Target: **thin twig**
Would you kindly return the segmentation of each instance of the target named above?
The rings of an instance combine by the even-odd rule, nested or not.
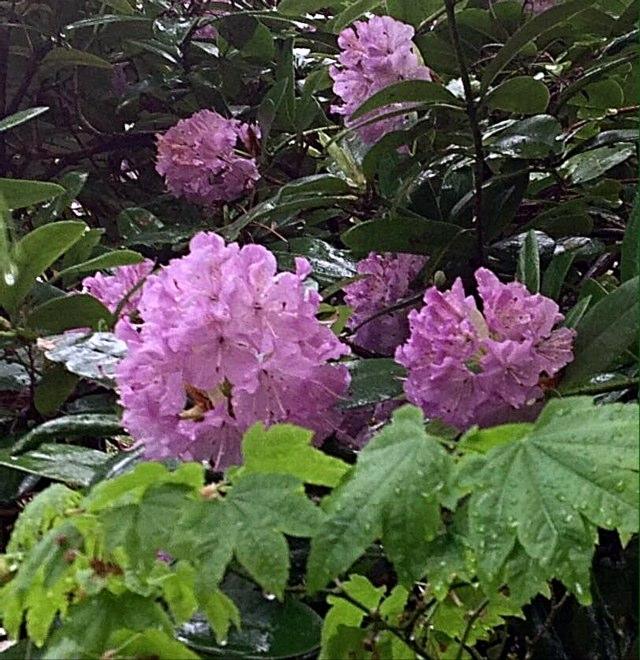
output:
[[[454,660],[460,660],[467,644],[467,640],[474,624],[481,615],[489,603],[489,599],[484,599],[476,610],[473,611],[470,615],[459,645],[458,651]]]
[[[542,637],[549,629],[557,613],[561,609],[570,594],[567,590],[558,602],[553,604],[547,617],[544,623],[538,632],[532,639],[527,639],[527,651],[525,656],[525,660],[530,660],[533,656],[533,647],[539,642]]]
[[[457,25],[455,11],[456,0],[445,0],[445,6],[447,14],[450,36],[457,57],[463,87],[465,95],[466,109],[470,124],[475,154],[474,165],[474,177],[475,201],[474,206],[475,224],[477,239],[477,266],[483,265],[485,258],[485,250],[483,220],[483,187],[485,163],[481,131],[478,122],[478,106],[475,101],[468,68]]]

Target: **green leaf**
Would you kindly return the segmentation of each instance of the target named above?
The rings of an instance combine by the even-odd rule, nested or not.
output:
[[[241,474],[262,473],[289,474],[307,483],[335,487],[349,470],[349,465],[338,459],[327,455],[312,446],[313,432],[288,424],[279,424],[266,429],[262,423],[255,423],[244,435],[242,446],[244,460]]]
[[[279,13],[287,15],[301,16],[308,13],[312,14],[320,9],[329,8],[337,8],[344,4],[344,0],[281,0],[278,4],[277,8]]]
[[[496,77],[530,42],[556,26],[569,20],[576,14],[582,11],[595,2],[595,0],[570,0],[554,7],[534,17],[525,23],[508,39],[504,45],[490,61],[482,73],[480,93],[484,94]]]
[[[17,456],[12,454],[7,450],[0,450],[0,465],[75,486],[85,487],[89,485],[96,474],[111,457],[107,453],[84,447],[62,444],[49,444],[45,443],[35,449]]]
[[[349,361],[346,365],[351,375],[351,380],[348,399],[340,406],[346,410],[383,402],[400,396],[403,390],[402,379],[405,374],[405,369],[391,358],[372,358]]]
[[[111,649],[109,642],[113,632],[123,629],[144,633],[150,629],[164,632],[169,637],[173,632],[171,622],[159,603],[129,591],[116,595],[102,589],[98,594],[85,598],[72,606],[63,624],[52,636],[45,657],[51,660],[58,658],[79,657],[100,657]],[[67,651],[71,645],[72,652]]]
[[[338,33],[348,26],[364,14],[371,11],[382,4],[382,0],[352,0],[343,11],[339,13],[328,23],[327,28],[334,33]]]
[[[413,0],[386,0],[387,13],[398,20],[412,25],[417,28],[427,18],[443,7],[442,0],[422,0],[418,3]]]
[[[280,268],[290,270],[295,269],[295,257],[301,256],[307,259],[312,267],[312,276],[322,287],[330,285],[340,280],[351,278],[356,275],[356,264],[346,251],[337,249],[325,241],[311,237],[302,237],[289,240],[285,243],[279,243],[268,245],[277,258]]]
[[[42,377],[35,390],[34,404],[39,413],[45,416],[50,416],[54,415],[71,394],[77,385],[78,380],[77,376],[69,372],[62,365],[52,365],[45,370]]]
[[[119,629],[110,636],[106,645],[109,650],[105,652],[109,654],[111,649],[117,649],[118,657],[135,658],[154,658],[154,660],[199,660],[199,656],[191,651],[165,631],[148,629],[141,632],[128,629]]]
[[[593,374],[604,371],[621,353],[632,345],[638,339],[640,303],[638,295],[638,276],[626,282],[595,304],[576,326],[577,336],[574,348],[575,360],[568,366],[560,389],[569,388]]]
[[[7,549],[8,553],[26,552],[36,545],[47,532],[61,522],[69,509],[75,508],[82,498],[81,494],[62,484],[53,484],[35,496],[24,508],[14,526]]]
[[[433,255],[442,249],[451,247],[457,254],[465,254],[473,246],[473,232],[456,226],[450,223],[426,219],[414,216],[397,215],[383,220],[373,220],[362,222],[342,234],[341,239],[346,245],[359,254],[365,254],[371,251],[388,252],[404,252],[415,254]]]
[[[320,644],[320,629],[323,622],[315,611],[297,599],[288,596],[283,603],[267,599],[251,581],[231,573],[223,582],[221,595],[234,603],[242,626],[230,630],[228,634],[215,639],[201,617],[197,616],[192,622],[179,629],[178,636],[187,645],[201,653],[203,657],[232,657],[250,660],[265,658],[279,659],[313,657]]]
[[[20,125],[48,111],[50,109],[44,105],[39,107],[34,107],[17,112],[0,120],[0,133]]]
[[[384,88],[367,99],[351,116],[352,120],[362,117],[373,110],[395,103],[407,103],[444,104],[456,106],[460,106],[460,100],[451,93],[442,85],[434,82],[422,80],[409,80],[395,83]]]
[[[560,138],[562,132],[562,128],[558,120],[549,115],[537,115],[520,121],[508,121],[494,126],[491,133],[485,134],[484,141],[490,151],[514,158],[532,159],[545,158],[559,152],[562,146]]]
[[[560,166],[559,171],[574,184],[582,184],[600,177],[612,168],[624,162],[635,154],[635,146],[626,144],[610,146],[604,146],[571,156]]]
[[[537,294],[540,289],[540,260],[539,249],[535,230],[530,230],[527,234],[518,256],[517,279],[525,285],[530,293]]]
[[[39,447],[42,443],[60,438],[81,437],[107,437],[123,433],[118,418],[114,415],[92,414],[66,415],[43,423],[27,433],[13,446],[13,453],[24,452]]]
[[[98,270],[114,268],[129,265],[141,263],[145,258],[137,252],[130,250],[119,250],[106,253],[98,256],[91,259],[64,269],[58,273],[58,277],[65,277],[71,275],[76,275],[88,272],[93,272]]]
[[[630,215],[621,248],[621,274],[623,282],[638,275],[640,250],[640,196],[636,195],[632,211]]]
[[[360,454],[352,475],[326,499],[324,507],[328,517],[312,540],[308,564],[308,589],[312,594],[349,568],[375,539],[382,538],[386,553],[394,564],[401,584],[410,584],[421,576],[424,570],[426,542],[435,536],[441,526],[439,505],[451,460],[436,439],[425,432],[422,414],[416,407],[406,406],[394,413],[392,422],[370,441]]]
[[[549,90],[543,82],[527,76],[518,76],[508,79],[489,92],[484,99],[490,109],[529,115],[544,113],[547,108],[550,98]]]
[[[63,31],[68,32],[84,28],[100,26],[102,25],[115,24],[130,22],[142,22],[149,23],[151,22],[149,18],[144,16],[121,14],[101,14],[101,15],[76,21],[65,26]]]
[[[567,313],[563,325],[568,328],[574,329],[579,323],[584,316],[591,304],[594,295],[589,294],[579,300]]]
[[[87,228],[83,222],[63,221],[54,223],[37,228],[28,234],[18,242],[14,249],[14,265],[16,273],[9,282],[7,273],[0,283],[0,303],[10,311],[14,312],[32,288],[37,278],[47,269],[80,238]]]
[[[203,604],[203,608],[209,622],[214,631],[216,638],[219,642],[227,640],[228,635],[232,622],[237,629],[241,628],[241,620],[240,613],[234,603],[223,591],[218,589],[209,595]]]
[[[629,533],[638,529],[638,475],[637,404],[613,404],[594,406],[590,396],[550,401],[528,434],[513,442],[503,444],[488,452],[484,466],[475,473],[474,488],[469,504],[469,538],[477,554],[479,577],[489,587],[500,578],[514,548],[525,555],[533,568],[561,579],[583,604],[589,602],[589,575],[597,526]]]
[[[133,14],[134,10],[129,1],[130,0],[103,0],[105,5],[109,6],[116,11],[125,14]]]
[[[57,184],[48,182],[0,178],[0,195],[2,195],[9,209],[18,209],[34,205],[52,198],[64,193],[64,188]]]
[[[546,296],[555,300],[559,299],[566,277],[576,256],[570,252],[563,252],[553,256],[551,261],[544,274],[541,287],[541,293]]]
[[[89,327],[96,330],[103,324],[111,324],[113,320],[113,315],[98,299],[88,294],[71,294],[67,296],[52,299],[35,308],[28,316],[26,322],[27,327],[46,334],[59,333],[69,329]]]
[[[49,361],[63,364],[67,371],[99,383],[104,386],[112,388],[115,384],[115,372],[118,365],[126,353],[127,347],[125,342],[115,337],[114,333],[106,332],[89,333],[85,331],[69,332],[59,335],[38,339],[38,347],[44,351],[45,356]]]
[[[207,588],[216,588],[233,555],[263,589],[282,599],[289,570],[289,550],[283,534],[306,537],[313,535],[323,517],[321,510],[305,497],[302,482],[290,475],[278,474],[247,474],[236,480],[232,489],[223,499],[194,503],[178,523],[179,534],[174,535],[173,545],[167,549],[174,556],[200,557],[205,564],[207,575]],[[216,534],[204,538],[197,530],[205,528],[216,529]]]
[[[70,48],[58,47],[50,50],[41,62],[41,70],[48,74],[54,71],[71,66],[83,66],[110,70],[112,66],[109,62],[98,56],[89,52]]]
[[[511,423],[485,429],[480,429],[475,426],[468,430],[460,439],[457,444],[457,449],[465,453],[472,452],[485,454],[492,449],[507,443],[513,442],[525,436],[531,429],[533,425],[526,423]]]

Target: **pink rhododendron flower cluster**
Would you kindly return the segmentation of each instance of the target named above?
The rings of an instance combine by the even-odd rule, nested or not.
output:
[[[528,0],[527,5],[526,5],[534,14],[538,14],[543,12],[549,9],[557,4],[557,0]]]
[[[552,376],[573,359],[572,344],[575,332],[566,328],[553,329],[563,318],[555,301],[538,294],[532,296],[521,283],[502,284],[488,269],[480,268],[475,275],[483,307],[481,312],[472,296],[466,296],[461,282],[458,278],[450,291],[443,293],[434,288],[428,289],[424,296],[425,307],[410,313],[410,339],[396,351],[396,360],[408,369],[405,392],[409,400],[422,408],[427,416],[439,418],[461,430],[475,423],[482,425],[501,423],[503,416],[530,405],[543,395],[539,383],[542,375]]]
[[[154,262],[146,258],[145,260],[137,264],[115,268],[112,275],[105,275],[101,273],[85,278],[82,282],[83,292],[92,295],[105,305],[111,312],[115,312],[125,297],[129,296],[121,311],[123,317],[133,314],[137,309],[142,293],[141,287],[136,289],[140,282],[150,275],[154,267]]]
[[[239,144],[250,150],[260,133],[257,126],[245,124],[233,119],[226,119],[215,111],[201,110],[187,119],[181,120],[164,134],[158,136],[158,154],[156,170],[165,178],[168,189],[174,195],[205,206],[214,206],[222,202],[234,200],[253,187],[260,177],[255,159],[236,150]]]
[[[148,458],[176,457],[193,460],[209,460],[217,469],[241,462],[241,435],[258,420],[268,425],[286,421],[314,430],[316,441],[321,441],[338,427],[341,415],[334,408],[349,386],[349,374],[345,366],[328,363],[350,352],[316,317],[321,296],[303,283],[311,268],[305,259],[296,259],[296,273],[277,273],[275,257],[263,246],[250,245],[240,248],[235,242],[226,246],[222,238],[212,233],[200,233],[191,240],[189,255],[174,261],[146,281],[138,310],[143,321],[136,331],[119,325],[117,332],[128,344],[128,354],[118,369],[117,380],[124,411],[123,423],[137,441],[144,443]]]
[[[367,21],[356,21],[353,26],[342,31],[337,42],[342,50],[339,59],[339,65],[331,67],[330,74],[334,82],[333,91],[343,100],[343,104],[332,107],[333,111],[346,116],[346,126],[364,121],[384,112],[402,108],[403,104],[395,104],[360,118],[352,123],[349,118],[360,105],[375,93],[398,81],[418,79],[431,80],[430,70],[421,64],[412,42],[414,31],[412,27],[387,16],[373,16]],[[406,118],[400,115],[373,123],[359,129],[359,134],[366,143],[374,143],[385,134],[402,126]]]
[[[352,308],[353,313],[349,320],[349,328],[355,328],[374,315],[408,297],[412,293],[411,284],[427,261],[425,257],[401,253],[395,254],[390,253],[380,254],[372,252],[357,264],[357,271],[363,278],[345,287],[345,302]],[[408,337],[408,309],[402,309],[376,317],[358,328],[354,337],[354,343],[369,351],[383,355],[393,355],[394,349]]]

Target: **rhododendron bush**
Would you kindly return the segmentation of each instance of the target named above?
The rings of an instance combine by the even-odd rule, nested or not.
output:
[[[638,2],[631,0],[0,0],[0,658],[102,659],[259,658],[402,660],[633,658],[637,639],[639,239],[638,182]]]

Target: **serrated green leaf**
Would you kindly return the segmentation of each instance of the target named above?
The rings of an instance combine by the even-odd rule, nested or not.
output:
[[[477,472],[469,505],[469,538],[477,554],[479,577],[489,585],[501,576],[511,554],[520,545],[540,575],[550,573],[563,581],[582,603],[590,601],[588,577],[596,534],[596,526],[630,532],[638,529],[638,474],[637,404],[614,404],[595,406],[589,396],[550,401],[528,434],[513,442],[496,447],[487,454],[484,466]]]
[[[63,519],[67,510],[76,507],[81,499],[81,494],[61,484],[53,484],[39,494],[27,504],[14,526],[7,550],[10,553],[27,551],[37,543],[45,533]]]
[[[118,658],[152,658],[156,660],[199,660],[200,656],[191,651],[165,631],[149,629],[142,631],[138,631],[127,629],[119,629],[110,636],[106,645],[108,650],[104,653],[109,653],[113,650],[117,650]]]
[[[244,435],[242,446],[244,461],[241,474],[262,473],[289,474],[307,483],[335,487],[351,467],[339,459],[327,455],[312,446],[313,432],[288,424],[279,424],[266,429],[262,423],[256,423]]]
[[[450,459],[436,439],[425,432],[422,413],[414,407],[406,406],[394,413],[392,423],[384,428],[362,451],[353,473],[324,503],[328,517],[312,540],[308,566],[308,590],[315,592],[348,568],[376,538],[382,538],[386,553],[393,562],[402,584],[411,583],[421,576],[425,562],[424,550],[427,541],[435,536],[441,524],[439,505],[450,465]]]
[[[289,570],[289,550],[283,534],[306,537],[315,533],[323,517],[321,510],[306,498],[302,484],[298,479],[289,475],[271,474],[249,474],[237,479],[232,489],[224,498],[206,502],[195,503],[185,514],[179,524],[180,533],[175,541],[178,545],[175,549],[170,546],[169,551],[178,556],[183,552],[196,553],[206,564],[209,584],[215,588],[222,577],[227,564],[233,555],[262,588],[282,599]],[[204,538],[196,531],[203,528],[217,529],[213,538]]]
[[[232,623],[238,630],[241,626],[240,612],[232,600],[222,590],[216,590],[208,594],[206,600],[202,603],[202,607],[213,630],[218,641],[226,641]]]

